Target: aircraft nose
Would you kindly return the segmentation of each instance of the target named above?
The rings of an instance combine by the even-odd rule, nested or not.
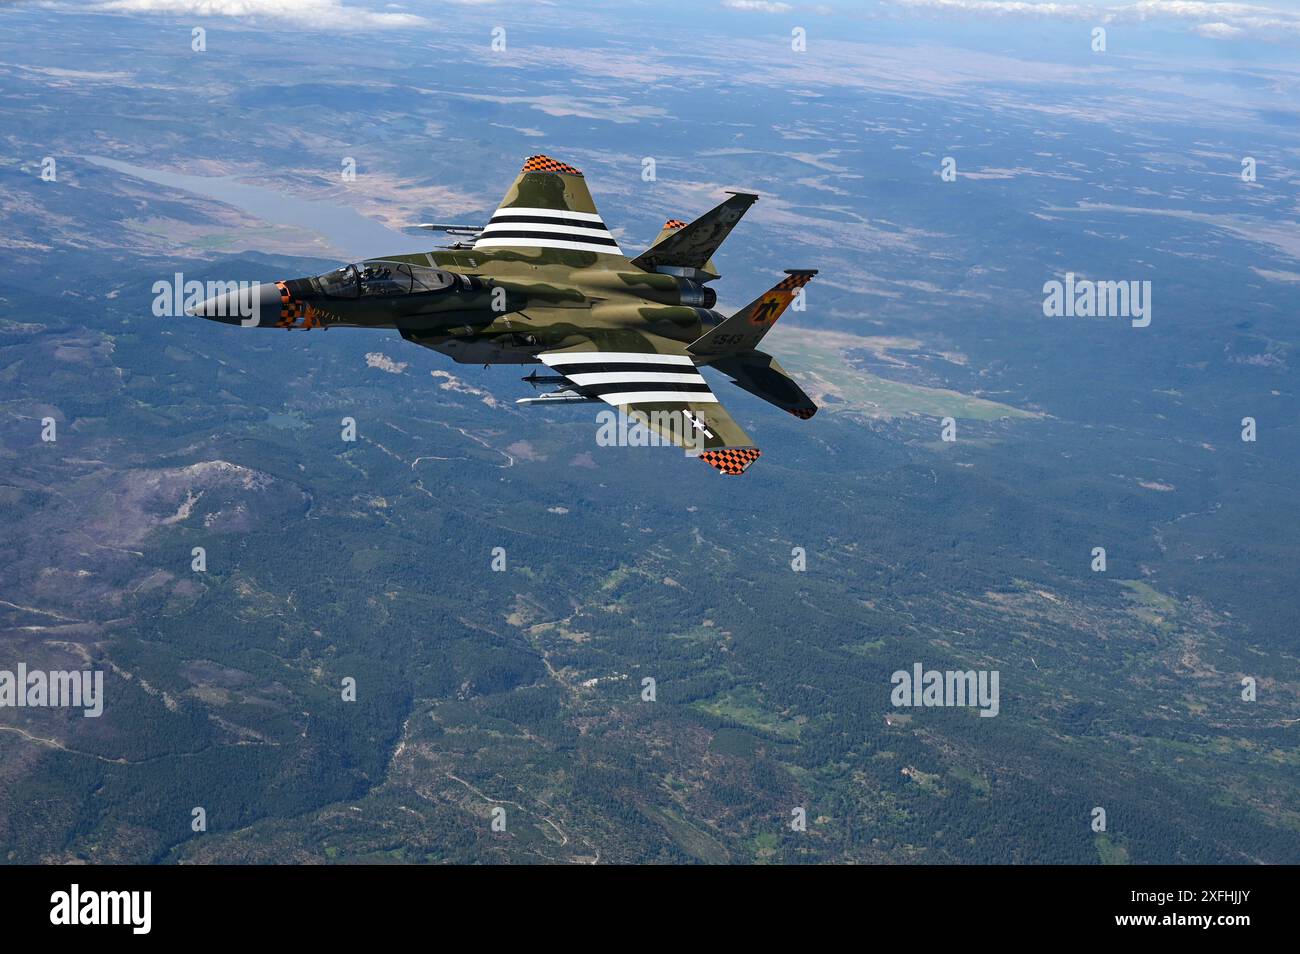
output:
[[[186,314],[228,324],[261,327],[274,325],[280,316],[281,298],[278,286],[274,283],[259,283],[251,287],[235,288],[210,297],[186,309]]]

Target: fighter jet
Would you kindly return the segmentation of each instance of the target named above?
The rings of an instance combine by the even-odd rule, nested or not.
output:
[[[460,237],[450,245],[427,252],[364,260],[321,275],[262,284],[256,291],[250,316],[230,291],[191,307],[189,313],[224,323],[292,329],[347,327],[396,329],[403,339],[439,351],[462,363],[544,364],[549,374],[533,372],[522,380],[556,389],[518,401],[532,406],[591,401],[609,404],[670,442],[692,450],[723,475],[741,475],[762,453],[720,402],[699,370],[709,366],[730,377],[735,385],[804,420],[812,417],[818,408],[775,359],[756,347],[817,270],[791,269],[767,291],[730,317],[715,311],[716,292],[706,284],[720,277],[712,256],[758,196],[739,190],[692,222],[670,219],[648,250],[628,259],[599,214],[580,170],[540,154],[529,159],[486,225],[433,224],[422,226]]]

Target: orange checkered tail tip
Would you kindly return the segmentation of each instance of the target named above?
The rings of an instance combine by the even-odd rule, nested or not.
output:
[[[583,173],[575,167],[543,155],[535,155],[527,158],[522,166],[521,173],[536,172],[547,172],[558,173],[582,177]]]
[[[699,457],[724,475],[742,475],[761,455],[761,451],[755,447],[744,447],[742,448],[725,448],[702,452]]]

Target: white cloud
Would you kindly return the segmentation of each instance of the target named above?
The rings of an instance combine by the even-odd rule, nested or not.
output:
[[[404,13],[380,12],[364,7],[346,4],[341,0],[100,0],[94,7],[110,12],[166,14],[180,16],[245,18],[291,21],[302,26],[325,30],[395,28],[429,25],[429,21],[420,16]]]
[[[368,366],[393,374],[401,374],[408,366],[408,362],[396,362],[381,352],[372,352],[365,355],[365,359]]]
[[[1261,38],[1300,37],[1300,11],[1258,4],[1231,2],[1227,0],[1140,0],[1136,2],[1115,4],[1017,0],[886,0],[886,2],[913,10],[995,17],[1023,17],[1088,20],[1100,23],[1125,22],[1169,22],[1186,26],[1199,35],[1213,39],[1232,39],[1248,35]]]
[[[1081,4],[1046,2],[1030,2],[1026,0],[892,0],[894,2],[907,7],[959,13],[969,13],[999,16],[1025,15],[1030,16],[1075,18],[1096,15],[1097,7]]]
[[[737,11],[751,12],[782,13],[790,11],[792,7],[788,4],[771,0],[722,0],[722,7]]]
[[[1198,24],[1194,29],[1195,32],[1208,38],[1221,39],[1232,38],[1243,35],[1246,31],[1242,28],[1221,22]]]

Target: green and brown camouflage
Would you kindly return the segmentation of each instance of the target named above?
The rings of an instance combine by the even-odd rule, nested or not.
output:
[[[557,385],[556,391],[519,400],[523,404],[603,402],[644,421],[672,442],[695,450],[722,474],[741,474],[761,454],[744,430],[731,418],[698,370],[709,365],[730,376],[739,387],[803,419],[811,417],[818,408],[772,357],[755,348],[816,270],[793,270],[750,305],[728,318],[715,311],[716,293],[705,284],[720,277],[713,262],[714,253],[758,196],[739,191],[691,223],[670,219],[653,245],[634,259],[627,258],[598,213],[581,171],[545,156],[530,157],[486,225],[444,227],[473,237],[427,252],[370,259],[318,276],[279,281],[259,287],[249,315],[229,294],[208,299],[189,313],[230,324],[291,329],[350,327],[395,329],[405,339],[467,364],[544,364],[553,374],[524,380]]]

